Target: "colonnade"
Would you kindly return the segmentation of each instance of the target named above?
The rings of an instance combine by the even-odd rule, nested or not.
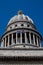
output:
[[[41,42],[40,38],[36,35],[32,33],[28,32],[23,32],[25,33],[21,32],[18,32],[20,33],[15,32],[15,33],[10,34],[4,37],[3,37],[2,41],[2,45],[0,46],[5,47],[9,47],[10,45],[19,44],[28,44],[41,47]]]

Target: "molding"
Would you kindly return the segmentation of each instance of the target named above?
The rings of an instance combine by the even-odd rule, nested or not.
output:
[[[8,47],[4,48],[6,47],[1,48],[0,46],[0,50],[7,50],[5,51],[10,50],[31,50],[35,51],[33,50],[39,51],[43,51],[43,47],[39,48],[40,47],[28,48],[23,47],[25,48],[12,48]]]
[[[21,29],[33,31],[37,33],[41,38],[42,41],[42,37],[40,33],[35,30],[34,30],[27,28],[18,28],[16,29],[15,29],[8,31],[2,35],[1,40],[3,37],[4,36],[8,33],[13,32],[15,30],[21,30]]]

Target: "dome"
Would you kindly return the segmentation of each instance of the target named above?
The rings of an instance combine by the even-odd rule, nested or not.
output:
[[[17,21],[27,21],[31,23],[33,23],[33,20],[28,16],[23,14],[21,10],[19,12],[18,10],[18,15],[13,16],[8,23],[8,25]]]
[[[23,14],[22,11],[18,11],[18,15],[16,15],[10,19],[9,23],[8,21],[8,25],[6,29],[6,30],[1,39],[2,41],[1,47],[6,48],[28,48],[41,47],[41,43],[42,37],[39,33],[35,27],[35,25],[33,23],[32,19],[28,16]]]

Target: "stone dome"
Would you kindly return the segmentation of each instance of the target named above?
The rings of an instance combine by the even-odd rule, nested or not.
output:
[[[31,23],[33,23],[33,21],[29,16],[22,14],[24,13],[20,10],[19,12],[18,10],[18,15],[13,16],[8,23],[8,25],[17,21],[27,21]]]
[[[6,29],[6,30],[1,39],[2,40],[2,44],[0,45],[4,48],[8,48],[6,47],[11,48],[25,48],[23,47],[27,48],[40,47],[41,47],[41,43],[42,37],[39,33],[35,27],[35,25],[33,23],[32,19],[28,16],[23,14],[22,11],[18,11],[18,15],[16,15],[10,19],[9,23],[8,21],[8,25]]]

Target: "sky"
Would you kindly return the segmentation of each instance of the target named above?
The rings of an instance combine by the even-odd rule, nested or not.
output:
[[[7,25],[9,21],[13,16],[17,14],[18,10],[22,10],[24,14],[29,16],[29,17],[33,19],[31,20],[33,20],[38,32],[42,35],[43,38],[43,0],[0,0],[0,38],[6,30]],[[43,47],[43,42],[42,45]]]

